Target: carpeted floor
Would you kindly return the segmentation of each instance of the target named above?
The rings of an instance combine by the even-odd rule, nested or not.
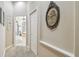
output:
[[[6,57],[63,57],[64,55],[57,52],[58,51],[51,50],[41,44],[38,46],[38,55],[37,56],[31,51],[27,51],[26,48],[22,47],[13,47],[7,50],[5,56]]]
[[[5,54],[5,57],[35,57],[36,55],[31,51],[27,51],[26,48],[22,47],[13,47],[9,49],[8,49]]]

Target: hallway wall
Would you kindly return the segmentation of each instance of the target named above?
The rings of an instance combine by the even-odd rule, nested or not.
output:
[[[75,28],[75,54],[78,58],[79,56],[79,2],[77,0],[75,8],[76,8],[75,12],[76,10],[75,14],[76,12],[75,16],[76,15]]]
[[[6,45],[6,49],[7,48],[13,45],[13,36],[12,38],[13,32],[13,27],[12,29],[13,23],[12,24],[13,20],[13,8],[12,3],[8,1],[9,2],[5,1],[4,3],[3,10],[4,8],[5,18],[5,22],[6,34],[6,43],[5,41]]]
[[[57,3],[55,0],[55,3],[59,6],[60,10],[60,20],[59,25],[55,31],[50,30],[47,26],[46,23],[46,18],[45,20],[46,15],[46,11],[48,7],[49,3],[50,2],[40,2],[40,10],[41,8],[40,12],[41,11],[40,15],[41,25],[42,23],[41,28],[41,41],[43,41],[49,44],[62,50],[66,52],[68,52],[69,55],[73,56],[74,54],[74,32],[75,34],[74,29],[74,19],[75,21],[74,17],[75,19],[74,12],[75,11],[74,8],[75,5],[74,4],[76,3],[72,2],[67,2],[61,1],[63,2],[58,1]]]
[[[5,53],[4,49],[5,51],[5,28],[1,23],[0,26],[0,58],[2,55],[3,57]],[[3,10],[3,2],[0,1],[0,6]]]
[[[0,7],[3,9],[4,13],[4,18],[5,16],[4,20],[5,19],[4,23],[5,23],[3,27],[0,23],[0,56],[4,56],[5,52],[5,49],[9,47],[11,44],[12,46],[12,11],[13,13],[12,9],[13,11],[11,2],[8,2],[4,1],[6,2],[0,1]]]
[[[0,57],[3,56],[4,56],[5,52],[5,28],[6,27],[2,26],[2,24],[0,24]]]

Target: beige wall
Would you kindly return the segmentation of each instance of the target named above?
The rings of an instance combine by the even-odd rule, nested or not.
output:
[[[4,56],[5,50],[5,28],[6,27],[2,26],[2,24],[0,24],[0,57],[3,56]]]
[[[11,24],[12,20],[12,7],[11,2],[5,2],[1,1],[3,2],[0,1],[0,6],[3,10],[5,14],[5,19],[4,17],[5,21],[5,25],[3,27],[0,23],[0,29],[1,27],[0,32],[0,56],[4,56],[5,50],[5,48],[11,45],[12,45],[12,22]],[[10,22],[7,22],[8,21]],[[6,45],[6,46],[5,47],[5,45]]]
[[[12,3],[8,1],[7,3],[5,0],[4,5],[4,7],[3,7],[5,14],[5,22],[6,34],[6,38],[5,42],[6,44],[6,48],[12,45],[13,44],[12,41],[12,31],[13,33],[12,25],[13,27],[12,23],[13,17],[12,18],[13,14],[13,8]]]
[[[59,25],[55,31],[50,30],[47,26],[46,23],[46,18],[45,20],[46,15],[46,11],[48,7],[49,3],[50,2],[42,2],[40,3],[41,9],[40,7],[41,11],[40,15],[41,17],[40,16],[41,20],[40,18],[41,21],[41,25],[42,23],[41,28],[41,40],[50,44],[63,50],[72,54],[74,53],[73,49],[74,51],[74,2],[62,2],[64,1],[61,2],[57,1],[59,2],[54,2],[59,6],[60,10],[60,20]]]
[[[4,49],[5,51],[5,28],[1,23],[0,26],[0,57],[4,56],[4,51],[5,53]],[[0,8],[4,9],[3,8],[3,2],[0,1]]]
[[[79,2],[77,0],[76,5],[76,11],[75,9],[76,13],[75,15],[76,15],[75,28],[75,56],[78,56],[79,58]]]

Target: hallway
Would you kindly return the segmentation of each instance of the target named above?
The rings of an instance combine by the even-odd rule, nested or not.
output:
[[[0,57],[70,57],[79,56],[79,2],[73,1],[41,1],[0,1],[0,33]]]

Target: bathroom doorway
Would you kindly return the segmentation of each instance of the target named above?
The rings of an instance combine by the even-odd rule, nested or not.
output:
[[[17,16],[16,18],[15,16],[14,25],[14,45],[17,46],[26,46],[26,16]]]

